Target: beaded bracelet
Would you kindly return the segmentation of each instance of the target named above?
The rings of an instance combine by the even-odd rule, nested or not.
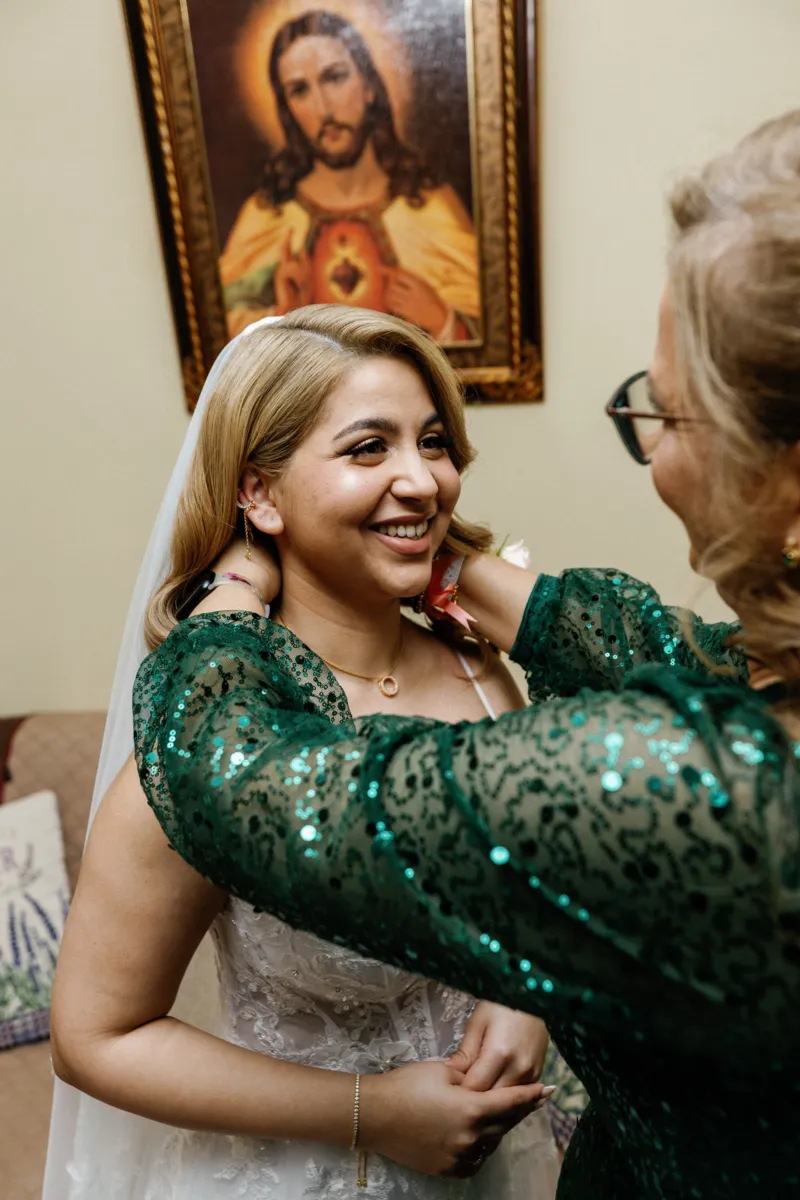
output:
[[[356,1186],[365,1189],[368,1185],[366,1172],[367,1162],[367,1153],[358,1147],[360,1112],[360,1085],[361,1075],[357,1073],[355,1077],[355,1089],[353,1119],[353,1133],[350,1148],[351,1152],[357,1152],[357,1173]]]
[[[270,615],[270,605],[266,603],[259,589],[249,580],[233,572],[226,572],[215,575],[210,581],[201,585],[203,590],[208,594],[220,586],[231,583],[240,584],[247,587],[257,598],[264,609],[264,614],[267,619]]]

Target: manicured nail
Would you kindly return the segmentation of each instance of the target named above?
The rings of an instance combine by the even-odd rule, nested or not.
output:
[[[554,1085],[550,1085],[543,1088],[542,1095],[548,1097],[555,1093],[558,1089],[558,1087]]]

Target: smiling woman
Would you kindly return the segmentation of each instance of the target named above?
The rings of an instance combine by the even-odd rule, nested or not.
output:
[[[246,506],[249,523],[279,547],[285,580],[296,574],[306,588],[312,577],[339,588],[346,579],[349,592],[372,604],[379,596],[399,599],[417,596],[427,584],[433,555],[441,545],[456,551],[484,549],[492,542],[487,529],[465,523],[453,514],[460,491],[459,476],[474,458],[465,427],[462,391],[446,358],[422,332],[394,318],[361,310],[321,306],[288,315],[278,324],[253,330],[221,371],[203,423],[197,452],[181,501],[174,530],[172,570],[150,607],[146,635],[152,649],[171,629],[188,585],[221,554],[235,527],[244,528],[237,504]],[[417,526],[430,525],[418,538]]]
[[[174,855],[145,802],[131,762],[105,797],[94,823],[62,950],[53,1009],[54,1063],[61,1079],[106,1103],[98,1111],[85,1097],[70,1168],[80,1179],[74,1190],[51,1169],[57,1200],[130,1200],[129,1180],[144,1194],[181,1200],[227,1200],[231,1197],[336,1200],[364,1181],[383,1200],[552,1200],[559,1166],[548,1112],[536,1110],[545,1094],[538,1080],[548,1037],[541,1022],[340,949],[334,942],[308,937],[214,887]],[[400,713],[445,722],[487,719],[520,706],[522,699],[494,656],[477,677],[475,641],[450,644],[403,616],[401,603],[428,586],[434,555],[444,545],[461,552],[486,546],[490,534],[455,517],[461,472],[471,459],[459,386],[444,354],[431,339],[393,317],[349,308],[317,307],[243,333],[215,370],[194,425],[198,437],[172,524],[171,569],[148,610],[147,639],[161,649],[188,648],[205,632],[221,639],[201,670],[226,673],[225,694],[241,694],[236,657],[242,636],[265,656],[279,642],[298,668],[290,707],[351,722],[369,713]],[[213,977],[181,987],[186,964],[209,927],[216,948],[224,1022],[216,1039],[177,1020],[171,1010],[180,986],[182,1002],[216,989]],[[215,743],[209,812],[226,777],[250,768],[248,729],[262,694],[244,694],[231,765],[221,766]],[[324,774],[324,755],[312,766],[301,746],[290,765],[305,794],[284,815],[302,819]],[[249,558],[237,559],[236,528],[247,519]],[[175,727],[193,704],[186,690],[171,706]],[[303,821],[303,852],[315,855],[316,826]],[[260,593],[275,604],[276,621],[266,621]],[[210,566],[216,571],[211,595],[201,589]],[[127,1113],[151,1118],[145,1134]]]
[[[348,593],[359,592],[363,603],[374,603],[382,597],[401,598],[418,595],[428,584],[433,554],[447,534],[460,491],[459,473],[448,453],[453,441],[418,371],[402,360],[374,357],[353,366],[342,383],[330,393],[318,421],[293,456],[285,471],[267,484],[247,472],[242,497],[255,505],[250,518],[254,525],[277,540],[285,580],[298,573],[339,589],[346,577]]]
[[[299,627],[329,665],[335,652],[320,648],[338,637],[330,623],[333,597],[340,597],[351,625],[356,611],[372,610],[359,639],[348,646],[347,667],[336,666],[335,671],[377,683],[382,696],[392,698],[398,694],[397,668],[411,651],[411,629],[404,639],[397,606],[385,603],[422,593],[430,580],[433,556],[447,535],[460,491],[459,473],[449,454],[454,442],[418,371],[403,359],[373,357],[356,364],[328,397],[317,424],[294,454],[284,474],[268,482],[246,471],[242,494],[252,507],[254,525],[275,539],[284,580],[280,618],[292,631]],[[308,626],[313,613],[324,619],[327,631]],[[382,661],[388,670],[374,675]]]

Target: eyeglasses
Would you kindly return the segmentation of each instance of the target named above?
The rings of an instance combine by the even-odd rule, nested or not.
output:
[[[682,415],[676,415],[664,412],[653,395],[649,384],[647,371],[641,371],[627,379],[616,391],[607,405],[605,411],[612,421],[625,447],[636,462],[642,465],[649,465],[656,447],[663,433],[665,425],[702,423],[701,419]]]

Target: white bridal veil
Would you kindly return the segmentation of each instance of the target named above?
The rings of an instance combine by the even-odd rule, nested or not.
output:
[[[56,1079],[44,1186],[42,1200],[161,1200],[151,1195],[148,1185],[148,1168],[170,1132],[169,1128],[98,1102]],[[178,502],[196,446],[205,408],[224,364],[232,350],[252,330],[280,319],[270,316],[248,327],[220,353],[205,383],[156,518],[132,596],[116,669],[91,806],[90,825],[104,794],[133,749],[132,690],[136,672],[147,652],[143,634],[144,615],[149,601],[169,569],[172,530]],[[195,1024],[214,1028],[218,987],[207,937],[201,946],[183,982],[174,1012]]]

